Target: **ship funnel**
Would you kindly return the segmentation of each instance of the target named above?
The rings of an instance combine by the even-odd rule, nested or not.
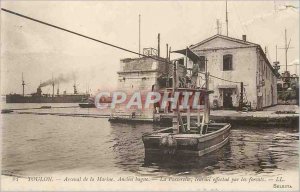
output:
[[[74,94],[78,94],[76,85],[75,82],[73,86],[74,90]]]
[[[57,90],[57,95],[61,94],[60,93],[59,89],[59,85],[58,83]]]

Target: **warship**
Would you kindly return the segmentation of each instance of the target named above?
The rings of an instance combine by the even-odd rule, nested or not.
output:
[[[73,94],[67,94],[65,90],[62,95],[61,93],[60,95],[59,88],[59,84],[57,90],[57,94],[54,94],[54,88],[55,84],[53,80],[51,83],[53,90],[52,96],[51,94],[46,94],[42,93],[42,85],[40,84],[35,93],[30,93],[32,94],[26,95],[24,93],[24,88],[25,84],[23,78],[23,74],[22,76],[22,84],[23,90],[22,94],[16,94],[18,93],[10,94],[6,95],[6,103],[79,103],[87,101],[91,94],[87,93],[78,93],[76,85],[76,83],[74,83],[73,87],[74,91]]]

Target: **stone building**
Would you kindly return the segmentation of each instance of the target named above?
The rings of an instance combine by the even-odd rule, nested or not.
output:
[[[146,48],[142,51],[144,55],[150,56],[151,57],[126,58],[120,60],[120,69],[118,72],[118,90],[127,93],[127,98],[131,98],[133,93],[140,92],[141,98],[142,103],[145,103],[147,93],[153,91],[162,93],[166,91],[167,89],[172,87],[173,79],[173,66],[168,59],[164,58],[158,56],[156,49],[150,48]],[[154,113],[164,110],[159,108],[159,102],[151,104],[149,108],[144,108],[144,106],[140,109],[133,107],[127,109],[125,105],[128,103],[128,100],[123,103],[119,105],[112,111],[112,115],[120,117],[123,115],[128,116],[132,118],[132,116],[140,120],[153,120]],[[183,63],[184,59],[180,59],[177,68],[177,82],[181,79],[186,76],[186,69]]]
[[[141,93],[141,98],[143,104],[145,100],[145,93],[152,91],[156,91],[159,89],[158,84],[158,79],[166,73],[168,69],[168,65],[166,65],[166,59],[157,56],[157,50],[152,48],[147,48],[143,50],[143,53],[151,57],[126,58],[120,60],[120,69],[118,72],[118,90],[126,93],[128,99],[137,91]],[[129,116],[136,116],[137,118],[147,120],[153,119],[154,106],[153,105],[146,109],[144,108],[141,109],[135,108],[126,109],[126,105],[127,101],[122,105],[118,105],[112,112],[112,114],[117,116],[122,117],[122,115]]]
[[[217,105],[222,108],[234,108],[239,106],[241,87],[239,82],[243,82],[244,86],[244,101],[251,105],[252,109],[256,109],[258,110],[277,104],[277,88],[276,83],[277,81],[276,72],[271,65],[260,45],[246,41],[246,35],[242,35],[242,39],[238,39],[218,34],[188,47],[194,53],[200,58],[198,63],[200,71],[204,72],[205,68],[205,61],[207,61],[207,68],[209,73],[213,76],[228,80],[230,81],[221,80],[217,78],[211,77],[209,81],[209,89],[214,90],[214,93],[210,95],[210,101],[211,105]],[[199,87],[203,85],[203,77],[198,80]]]

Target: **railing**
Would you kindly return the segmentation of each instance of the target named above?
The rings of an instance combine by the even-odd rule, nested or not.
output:
[[[152,48],[144,48],[143,50],[143,54],[149,56],[158,56],[158,51],[156,49]]]

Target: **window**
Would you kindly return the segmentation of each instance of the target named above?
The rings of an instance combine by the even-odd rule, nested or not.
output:
[[[228,54],[229,55],[224,55],[223,58],[223,71],[233,70],[232,69],[232,55]]]

